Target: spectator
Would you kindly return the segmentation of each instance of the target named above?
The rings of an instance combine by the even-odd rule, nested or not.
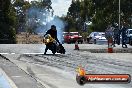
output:
[[[127,30],[125,21],[121,29],[122,41],[122,47],[125,48],[127,48],[126,42],[127,40],[127,36],[126,32]],[[125,47],[124,46],[125,44]]]
[[[120,30],[118,29],[118,25],[116,24],[114,24],[113,37],[113,43],[114,47],[116,43],[117,44],[120,45]]]

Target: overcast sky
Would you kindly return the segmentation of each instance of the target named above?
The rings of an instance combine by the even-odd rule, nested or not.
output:
[[[64,15],[62,14],[66,15],[69,7],[71,3],[72,0],[51,0],[52,2],[52,7],[54,10],[54,14],[60,16]]]
[[[51,5],[54,10],[54,15],[60,16],[68,14],[67,13],[67,12],[72,0],[50,0],[52,1],[52,5]],[[26,0],[29,1],[35,1],[33,0]],[[36,1],[37,1],[38,0],[36,0]]]

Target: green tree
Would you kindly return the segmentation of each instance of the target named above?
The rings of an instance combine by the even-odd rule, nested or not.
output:
[[[92,25],[88,27],[89,29],[87,30],[100,31],[104,31],[107,27],[109,24],[118,23],[119,7],[118,9],[119,5],[119,0],[77,0],[73,0],[70,7],[69,8],[66,21],[67,21],[70,29],[72,27],[77,28],[74,26],[79,25],[79,27],[82,27],[78,29],[81,29],[79,30],[83,29],[83,24],[86,22],[91,21],[92,23]],[[131,17],[132,19],[132,0],[121,0],[121,21],[124,22],[124,21],[127,22],[127,23],[129,27],[131,23],[132,23],[130,19]],[[74,20],[76,19],[76,14],[80,14],[78,16],[78,20]],[[78,6],[77,3],[79,1],[80,4]],[[78,8],[80,8],[79,10],[75,10]]]
[[[93,2],[92,4],[92,0],[81,0],[83,1],[79,0],[72,0],[72,4],[70,6],[68,10],[67,17],[66,16],[67,20],[67,21],[69,25],[69,29],[74,27],[77,31],[80,31],[84,29],[84,23],[89,22],[87,21],[91,21],[92,17],[95,12]]]
[[[17,13],[17,17],[18,21],[16,22],[18,22],[17,29],[17,33],[20,31],[26,31],[26,17],[27,11],[30,7],[30,3],[26,1],[22,0],[15,0],[15,3],[14,1],[13,5],[15,8]]]
[[[11,0],[5,0],[7,1],[3,0],[2,0],[0,4],[0,43],[16,43],[16,39],[15,41],[16,35],[16,30],[15,29],[17,24],[16,23],[16,14],[15,10],[10,1]]]
[[[94,30],[102,31],[106,30],[105,29],[109,24],[118,23],[118,19],[119,21],[118,17],[119,13],[117,12],[119,11],[118,8],[119,4],[119,0],[106,0],[108,1],[104,0],[98,1],[99,0],[94,0],[95,6],[95,15],[92,20],[93,24],[94,24],[93,26]],[[121,0],[121,21],[125,21],[129,24],[130,24],[130,20],[129,19],[131,16],[132,12],[131,7],[132,9],[132,1],[130,0]]]
[[[81,9],[81,4],[79,0],[74,1],[76,0],[72,0],[72,3],[69,8],[67,14],[66,20],[68,24],[67,27],[69,29],[73,29],[72,30],[74,29],[74,32],[76,30],[80,30],[80,26],[81,22],[80,17],[81,13],[80,15]],[[68,31],[70,30],[66,30]]]

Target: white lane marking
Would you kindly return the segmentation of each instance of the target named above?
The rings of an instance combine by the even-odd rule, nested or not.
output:
[[[0,53],[0,54],[4,54],[2,55],[7,54],[17,54],[15,53]]]
[[[16,53],[12,53],[10,54],[14,54]]]
[[[31,54],[32,55],[41,54],[45,54],[43,53],[21,53],[23,54],[27,54],[25,55]],[[6,54],[18,54],[16,53],[0,53],[1,54],[5,55]],[[49,52],[49,53],[46,54],[53,54]],[[57,53],[55,54],[59,54],[61,53]]]
[[[25,54],[45,54],[43,53],[22,53]]]
[[[1,54],[5,55],[3,54],[10,54],[8,53],[0,53]]]
[[[15,78],[24,77],[22,76],[10,76],[13,77],[17,77]]]

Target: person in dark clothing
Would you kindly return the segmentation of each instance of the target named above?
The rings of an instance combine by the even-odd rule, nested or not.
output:
[[[55,25],[51,25],[51,29],[48,30],[44,36],[48,34],[50,34],[52,38],[54,38],[59,44],[60,46],[61,44],[58,39],[57,37],[57,33],[56,26]],[[45,50],[44,54],[46,54],[47,51],[49,46],[47,44]],[[54,48],[56,48],[56,45],[54,43]]]
[[[122,47],[125,48],[127,48],[126,42],[127,40],[127,33],[126,35],[127,28],[124,26],[123,25],[121,30],[122,38]],[[124,46],[125,44],[125,47]]]
[[[121,30],[119,28],[118,33],[117,40],[117,44],[120,45],[120,40],[121,40],[120,36],[121,34]]]
[[[113,35],[114,41],[113,39],[113,44],[115,47],[115,43],[116,44],[120,45],[120,30],[119,30],[117,25],[114,25]]]

